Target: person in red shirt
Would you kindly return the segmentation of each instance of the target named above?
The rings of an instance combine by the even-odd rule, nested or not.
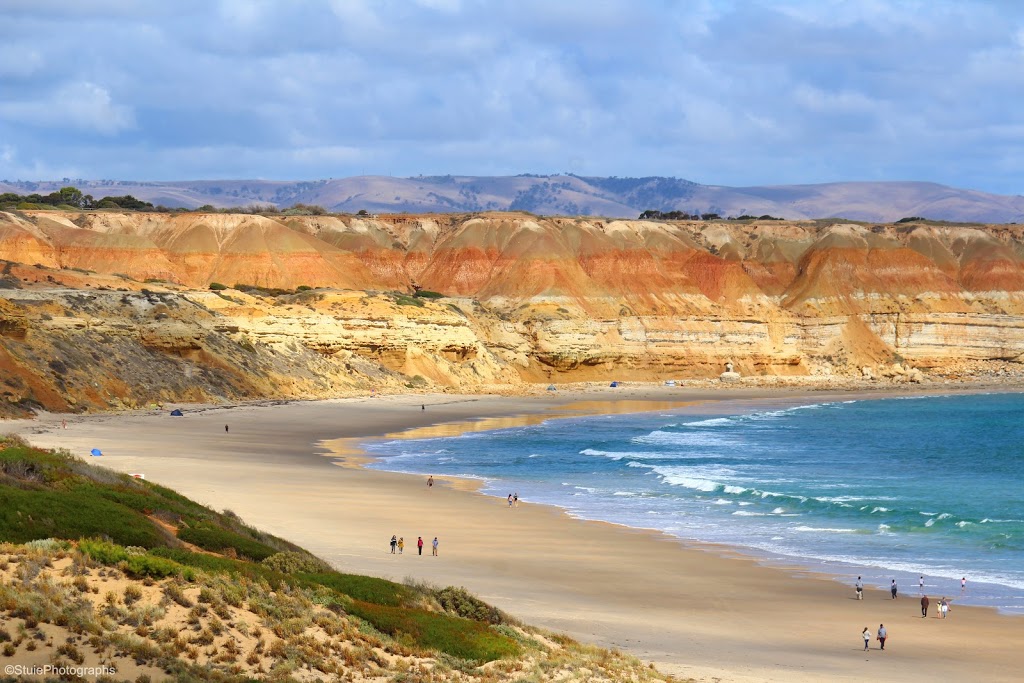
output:
[[[418,553],[420,555],[422,555],[422,552],[424,544],[422,537],[418,537],[417,543]]]

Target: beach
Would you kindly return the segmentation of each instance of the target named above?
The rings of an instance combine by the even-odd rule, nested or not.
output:
[[[921,617],[916,587],[903,586],[900,599],[891,601],[887,592],[867,589],[865,601],[855,601],[853,588],[826,577],[763,565],[726,547],[686,544],[663,534],[571,518],[560,509],[523,503],[511,510],[504,500],[478,494],[472,481],[436,479],[429,489],[424,478],[363,469],[358,440],[403,432],[420,437],[523,424],[556,416],[687,407],[716,414],[751,405],[791,405],[796,402],[829,400],[830,394],[806,390],[696,389],[644,386],[615,392],[598,389],[519,397],[432,395],[389,396],[202,409],[186,407],[183,418],[169,417],[169,411],[70,417],[65,430],[58,415],[7,424],[5,431],[19,431],[35,445],[68,449],[83,458],[95,447],[105,455],[92,461],[123,472],[137,473],[217,509],[230,509],[254,526],[306,547],[342,571],[462,586],[525,622],[561,631],[586,642],[628,651],[681,678],[731,681],[916,680],[1018,680],[1023,661],[1024,618],[956,605],[947,620]],[[883,622],[890,633],[885,652],[864,649],[859,633],[866,625],[873,633]],[[392,555],[387,544],[393,534],[405,537],[405,555]],[[416,555],[416,536],[424,537],[424,557]],[[439,557],[431,557],[430,542],[439,537]]]

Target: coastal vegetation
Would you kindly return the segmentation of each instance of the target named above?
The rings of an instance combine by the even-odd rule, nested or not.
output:
[[[100,680],[242,681],[256,678],[276,681],[353,680],[407,681],[616,680],[651,681],[667,679],[634,658],[578,644],[570,639],[530,628],[460,588],[396,582],[335,571],[308,552],[284,540],[248,527],[230,511],[216,512],[159,485],[91,465],[66,453],[35,449],[16,436],[0,437],[0,639],[4,658],[21,663],[112,667],[117,672]]]

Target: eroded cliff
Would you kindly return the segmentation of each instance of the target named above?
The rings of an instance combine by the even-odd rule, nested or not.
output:
[[[35,404],[60,411],[169,400],[202,400],[339,395],[356,391],[440,387],[487,391],[528,382],[715,377],[728,359],[746,376],[891,374],[893,363],[923,369],[914,379],[959,372],[972,362],[1017,362],[1024,351],[1024,226],[866,225],[829,221],[680,223],[534,217],[524,214],[345,217],[27,212],[0,214],[0,259],[6,260],[0,287],[0,392],[7,415]],[[408,296],[418,289],[445,295],[440,299]],[[229,286],[212,292],[211,282]]]

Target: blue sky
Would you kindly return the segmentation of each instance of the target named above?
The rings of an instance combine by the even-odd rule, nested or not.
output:
[[[578,0],[174,0],[0,0],[0,179],[43,179],[70,177],[157,180],[212,178],[308,179],[357,175],[572,173],[627,176],[666,175],[723,185],[806,183],[846,180],[928,180],[1000,193],[1024,194],[1024,1],[856,0]]]

